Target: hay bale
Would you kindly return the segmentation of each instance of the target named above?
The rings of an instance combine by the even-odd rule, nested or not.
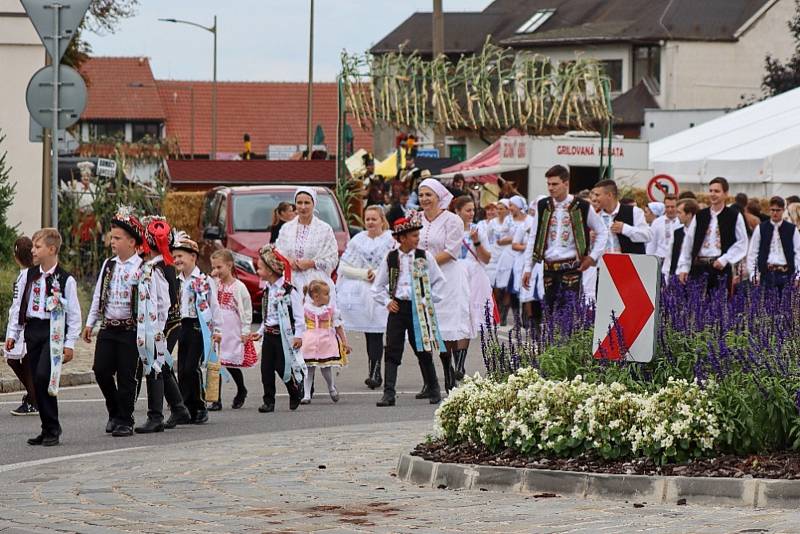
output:
[[[200,240],[202,233],[201,224],[205,198],[205,192],[201,191],[193,192],[176,192],[172,191],[167,193],[163,203],[163,212],[172,227],[185,231],[195,240]]]

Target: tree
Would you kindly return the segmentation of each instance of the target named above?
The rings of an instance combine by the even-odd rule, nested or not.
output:
[[[91,46],[82,37],[83,31],[89,31],[97,34],[114,33],[121,21],[135,14],[139,0],[92,0],[87,13],[77,30],[75,36],[65,54],[64,63],[77,68],[91,55]]]
[[[7,152],[0,148],[0,264],[4,265],[10,262],[12,258],[14,243],[17,237],[16,226],[9,226],[7,212],[14,202],[16,183],[11,181],[11,168],[7,165],[6,160]],[[0,129],[0,147],[2,147],[6,137]]]
[[[795,50],[793,56],[784,63],[779,59],[774,57],[770,54],[766,56],[765,63],[766,73],[762,82],[762,86],[765,91],[767,96],[774,96],[796,88],[800,87],[800,0],[795,0],[796,8],[795,16],[787,23],[795,42]]]

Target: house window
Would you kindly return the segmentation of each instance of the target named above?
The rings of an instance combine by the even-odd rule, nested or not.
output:
[[[643,80],[653,94],[660,94],[660,47],[656,45],[651,46],[638,46],[633,48],[634,63],[633,64],[633,84],[634,86]]]
[[[156,123],[133,123],[132,128],[132,141],[135,142],[139,141],[146,136],[153,140],[160,140],[160,130],[161,132],[160,124]]]
[[[123,140],[125,139],[125,122],[99,122],[97,123],[93,123],[90,127],[90,136],[95,139],[105,138]]]
[[[610,89],[612,93],[621,92],[623,88],[623,64],[622,60],[604,60],[599,62],[604,73],[609,78],[610,84]]]
[[[543,9],[535,12],[532,17],[517,29],[516,33],[520,34],[525,33],[533,33],[538,29],[555,13],[556,9]]]

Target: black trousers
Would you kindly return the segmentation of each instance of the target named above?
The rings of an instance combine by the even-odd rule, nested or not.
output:
[[[59,436],[62,431],[59,421],[57,398],[48,394],[51,368],[50,347],[50,320],[28,319],[25,327],[24,334],[27,351],[26,359],[32,373],[34,390],[36,395],[41,423],[42,434],[46,436]]]
[[[135,330],[119,328],[103,328],[98,332],[93,368],[97,383],[104,395],[109,418],[120,425],[133,426],[134,422],[134,411],[138,384],[136,376],[139,359]]]
[[[184,404],[193,418],[198,414],[206,411],[206,402],[204,396],[204,390],[200,365],[204,355],[204,347],[200,325],[197,319],[183,319],[178,347],[178,381]]]
[[[548,308],[553,306],[561,294],[565,291],[579,292],[581,287],[582,275],[578,269],[569,269],[559,271],[543,270],[543,278],[545,303]]]
[[[397,367],[401,365],[405,342],[407,336],[411,347],[420,362],[420,368],[426,368],[434,365],[431,352],[419,350],[415,344],[415,335],[412,310],[410,301],[398,300],[399,312],[388,314],[386,333],[386,343],[384,355],[388,370],[390,365]],[[395,393],[395,385],[388,374],[384,384],[384,391],[393,397]]]
[[[729,292],[731,292],[733,284],[733,273],[731,264],[726,265],[724,269],[720,270],[714,268],[712,264],[708,263],[696,263],[691,266],[689,277],[692,279],[699,279],[705,275],[707,276],[707,290],[714,290],[724,282]]]
[[[383,333],[365,333],[366,343],[366,348],[370,364],[374,362],[379,362],[382,360],[384,347],[383,344]],[[371,373],[372,368],[371,364],[369,368]]]
[[[172,413],[181,413],[186,410],[183,399],[173,368],[164,366],[161,374],[164,385],[164,397]],[[167,341],[167,348],[170,354],[176,356],[174,350],[180,337],[181,329],[180,323],[173,325],[168,325],[166,329]]]
[[[262,354],[260,367],[262,384],[264,392],[263,397],[264,404],[271,405],[275,404],[276,387],[275,378],[276,374],[283,380],[283,376],[285,365],[285,357],[282,343],[280,335],[264,333],[262,344]],[[291,397],[296,399],[300,397],[300,385],[290,378],[290,381],[285,383],[287,391]]]
[[[767,289],[776,289],[780,291],[783,291],[787,285],[790,285],[794,277],[794,272],[767,271],[761,275],[761,284]]]

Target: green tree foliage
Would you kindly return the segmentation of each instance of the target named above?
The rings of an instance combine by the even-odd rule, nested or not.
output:
[[[92,51],[89,43],[82,38],[83,31],[88,31],[101,35],[115,32],[119,23],[134,14],[140,0],[92,0],[86,16],[77,30],[75,36],[65,54],[64,63],[77,68],[88,58]]]
[[[12,261],[13,245],[17,237],[16,226],[9,226],[7,211],[13,205],[16,188],[16,182],[11,182],[11,168],[6,162],[7,152],[1,148],[6,137],[0,129],[0,264],[6,264]]]
[[[795,16],[790,20],[787,23],[795,42],[795,50],[793,56],[784,62],[770,54],[765,58],[765,66],[766,72],[762,82],[762,86],[765,91],[767,96],[774,96],[796,88],[800,86],[800,0],[795,0],[796,6]]]

